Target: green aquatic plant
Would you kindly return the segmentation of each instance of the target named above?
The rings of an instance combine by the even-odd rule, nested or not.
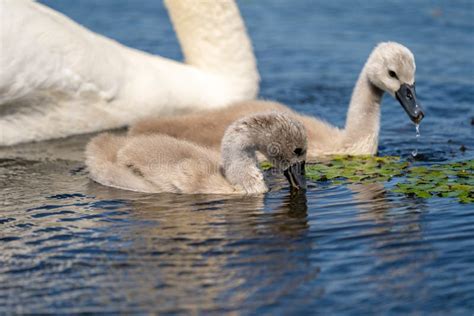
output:
[[[263,170],[268,170],[272,168],[273,167],[271,163],[267,161],[264,161],[260,163],[260,168]]]
[[[331,180],[337,183],[347,182],[354,183],[385,182],[392,179],[393,177],[402,175],[409,166],[409,162],[401,162],[399,157],[389,156],[383,157],[361,156],[334,156],[331,160],[314,164],[307,165],[306,172],[308,178],[315,181],[324,181]]]
[[[415,166],[410,162],[400,160],[400,157],[390,156],[379,157],[367,156],[335,156],[328,160],[306,165],[306,177],[317,182],[328,182],[332,185],[336,185],[352,183],[370,183],[377,182],[384,183],[391,192],[423,198],[440,197],[449,197],[456,198],[462,203],[474,203],[474,160],[456,162],[423,166]],[[270,163],[266,162],[261,164],[264,171],[272,168]]]
[[[474,203],[474,160],[424,166],[412,166],[408,161],[401,161],[399,157],[390,156],[382,157],[358,156],[335,156],[329,161],[306,165],[306,176],[313,181],[329,181],[333,184],[383,182],[389,184],[388,189],[392,192],[423,198],[440,197],[455,197],[462,203]]]
[[[428,167],[413,167],[408,170],[405,181],[397,183],[392,192],[414,195],[425,198],[429,198],[433,196],[444,197],[456,197],[461,203],[474,203],[474,160],[457,162],[440,165],[432,165]]]

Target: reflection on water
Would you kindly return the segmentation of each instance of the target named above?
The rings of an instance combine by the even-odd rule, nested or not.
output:
[[[373,241],[371,245],[377,272],[369,277],[377,282],[377,292],[381,296],[380,299],[395,297],[402,299],[407,299],[414,294],[406,291],[410,288],[414,288],[423,281],[423,265],[433,254],[433,250],[429,244],[420,245],[423,241],[423,233],[421,225],[421,216],[425,207],[416,200],[405,199],[401,202],[392,202],[387,200],[384,188],[381,184],[368,184],[366,185],[351,185],[351,189],[356,193],[355,198],[362,203],[357,206],[360,210],[359,218],[375,223],[376,227],[363,233],[367,235],[373,235]],[[405,211],[401,211],[404,207]]]
[[[286,188],[284,179],[269,177],[273,188],[283,187],[264,196],[254,197],[159,194],[144,194],[105,187],[88,180],[80,162],[6,160],[1,161],[2,184],[8,183],[0,219],[0,300],[5,311],[80,312],[199,312],[259,311],[288,313],[309,312],[316,308],[324,313],[349,311],[359,313],[370,310],[374,312],[423,310],[434,311],[439,309],[464,311],[472,293],[472,221],[474,214],[472,207],[455,204],[456,212],[447,210],[454,205],[448,200],[432,201],[394,196],[380,184],[353,184],[346,187],[310,183],[307,194],[293,194]]]
[[[270,193],[267,197],[192,196],[169,194],[150,195],[118,190],[101,186],[87,180],[83,171],[70,179],[71,184],[82,180],[81,193],[64,193],[45,197],[35,202],[36,207],[17,209],[18,204],[6,205],[9,217],[2,220],[2,242],[4,246],[0,255],[3,264],[1,272],[2,290],[8,291],[6,297],[12,306],[27,298],[30,303],[26,310],[34,307],[46,312],[75,306],[56,306],[54,301],[83,305],[80,311],[95,311],[86,307],[102,304],[104,298],[117,305],[109,307],[112,312],[126,305],[129,311],[141,311],[154,306],[157,301],[161,302],[158,310],[175,310],[179,306],[189,311],[200,309],[240,309],[242,305],[254,302],[277,302],[280,296],[293,292],[302,282],[315,279],[320,269],[311,265],[309,257],[313,243],[307,236],[309,228],[307,214],[306,195],[300,194],[292,195],[289,191]],[[67,191],[68,183],[53,183],[46,184],[46,191]],[[33,173],[48,174],[56,163],[43,162]],[[77,167],[62,169],[63,177]],[[12,161],[8,161],[9,167],[14,170]],[[17,167],[21,169],[24,162],[20,161]],[[31,194],[25,186],[24,194]],[[136,306],[128,306],[132,301]],[[51,288],[55,291],[44,291]]]
[[[306,194],[291,195],[284,180],[269,175],[272,191],[262,197],[241,197],[134,193],[101,186],[90,181],[84,168],[82,150],[90,135],[0,149],[0,314],[16,312],[35,313],[138,313],[157,312],[168,313],[319,314],[472,314],[474,303],[473,206],[458,203],[453,199],[419,199],[392,194],[381,184],[333,186],[323,183],[309,183]],[[413,50],[417,58],[417,89],[426,110],[423,128],[423,141],[418,142],[416,164],[427,164],[473,157],[474,140],[470,120],[474,115],[472,60],[474,49],[472,33],[474,17],[471,2],[438,1],[435,9],[430,2],[407,5],[391,0],[390,6],[395,15],[388,14],[386,2],[320,2],[316,5],[310,1],[282,2],[263,1],[239,1],[253,39],[262,75],[262,96],[286,102],[298,110],[322,117],[336,124],[343,124],[352,86],[371,48],[376,42],[389,39],[401,41]],[[179,59],[178,47],[160,2],[145,0],[115,0],[70,2],[49,0],[43,1],[64,11],[87,26],[136,47]],[[382,107],[380,154],[410,158],[413,147],[413,127],[398,104],[387,96]],[[468,150],[458,151],[463,144]]]

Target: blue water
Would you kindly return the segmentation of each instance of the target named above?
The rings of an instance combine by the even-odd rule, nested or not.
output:
[[[167,313],[318,314],[405,314],[472,315],[474,311],[474,207],[449,199],[417,199],[391,193],[381,184],[331,186],[312,182],[306,195],[292,197],[282,179],[271,179],[273,191],[261,198],[243,198],[140,194],[103,187],[89,180],[82,161],[82,150],[90,135],[66,139],[0,149],[0,313],[143,313],[156,312]],[[293,1],[248,0],[238,2],[254,44],[262,79],[260,97],[279,100],[300,111],[321,117],[337,125],[343,125],[352,87],[370,51],[378,41],[396,40],[410,48],[416,56],[418,96],[426,111],[419,143],[415,139],[415,128],[398,103],[389,96],[384,97],[379,155],[397,155],[411,161],[411,152],[418,146],[417,164],[426,165],[474,158],[474,39],[474,1]],[[183,58],[165,10],[158,0],[92,0],[42,1],[89,28],[133,47],[175,59]]]

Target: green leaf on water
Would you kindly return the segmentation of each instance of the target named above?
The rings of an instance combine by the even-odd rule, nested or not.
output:
[[[264,161],[260,163],[260,168],[263,170],[268,170],[272,168],[273,167],[271,163],[267,161]]]
[[[429,198],[433,196],[427,191],[424,191],[420,189],[419,190],[415,190],[414,193],[417,197],[425,198]]]
[[[371,183],[376,182],[387,183],[388,188],[391,192],[420,198],[443,197],[457,198],[460,203],[474,203],[474,160],[419,166],[412,166],[408,161],[400,161],[400,157],[390,156],[381,157],[361,156],[334,156],[331,160],[306,165],[306,176],[313,181],[329,181],[332,185],[356,183]],[[394,185],[388,185],[388,180],[397,179]]]
[[[474,160],[470,160],[443,164],[436,164],[425,166],[412,166],[408,161],[400,161],[400,157],[392,156],[375,157],[369,156],[334,156],[330,160],[306,165],[306,177],[316,182],[328,182],[332,185],[341,185],[353,183],[372,183],[377,182],[387,184],[389,190],[394,193],[428,199],[432,197],[457,198],[460,203],[474,203]],[[272,164],[268,162],[262,162],[259,166],[264,170],[272,169]],[[392,179],[397,179],[395,185],[388,185]]]
[[[458,196],[460,202],[463,203],[467,204],[470,203],[474,203],[474,197],[472,196],[466,195],[468,194],[463,193]]]

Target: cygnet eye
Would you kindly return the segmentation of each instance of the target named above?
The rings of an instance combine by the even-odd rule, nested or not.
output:
[[[389,69],[388,73],[390,77],[398,79],[397,74],[394,72],[396,71],[390,70]]]
[[[294,153],[298,156],[300,156],[304,153],[302,148],[296,148],[294,151]]]

